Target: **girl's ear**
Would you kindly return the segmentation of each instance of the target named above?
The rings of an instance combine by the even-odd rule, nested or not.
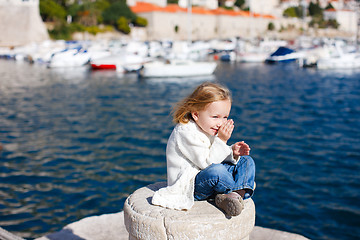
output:
[[[198,119],[198,112],[191,112],[192,119],[193,118],[196,122]]]

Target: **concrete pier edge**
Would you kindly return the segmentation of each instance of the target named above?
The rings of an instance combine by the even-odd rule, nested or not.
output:
[[[224,218],[223,214],[210,203],[205,201],[197,202],[192,209],[185,213],[163,208],[150,204],[148,197],[153,195],[155,191],[167,183],[159,182],[139,189],[129,196],[124,204],[124,209],[120,212],[87,217],[67,225],[62,230],[34,239],[37,240],[100,240],[116,239],[120,240],[131,239],[138,239],[138,234],[143,239],[161,238],[166,240],[171,235],[173,239],[208,239],[214,237],[217,239],[224,239],[271,240],[306,240],[307,238],[301,235],[257,226],[255,226],[255,206],[252,200],[248,199],[241,215],[233,218]],[[0,227],[0,240],[25,240],[21,237],[11,233]],[[191,229],[195,226],[206,226],[204,231],[197,229]],[[161,230],[158,234],[155,230],[165,226],[165,234]],[[156,225],[157,218],[160,218],[160,226]],[[212,229],[212,233],[207,232],[210,227]],[[208,221],[209,216],[214,222]],[[164,218],[167,224],[163,225]],[[132,216],[136,213],[136,217]],[[134,221],[134,225],[130,224]]]
[[[153,195],[155,191],[166,185],[166,182],[158,182],[138,189],[125,200],[123,211],[117,213],[88,217],[65,226],[62,230],[36,239],[37,240],[48,240],[67,239],[76,240],[85,239],[98,240],[117,239],[121,240],[130,239],[163,239],[169,239],[169,235],[174,239],[208,239],[213,237],[219,239],[226,239],[269,240],[304,240],[308,239],[301,235],[277,230],[255,226],[255,206],[252,199],[248,199],[241,215],[231,218],[224,218],[223,213],[210,203],[205,201],[197,202],[190,211],[183,212],[167,209],[152,205],[149,200]],[[214,222],[206,220],[209,216]],[[213,232],[207,232],[210,227]]]
[[[74,240],[86,239],[97,240],[106,240],[110,239],[127,240],[129,239],[129,235],[125,227],[124,220],[124,211],[111,214],[105,214],[98,216],[91,216],[65,226],[62,230],[34,239],[37,240],[65,240],[69,239]],[[253,230],[250,234],[250,240],[307,240],[308,238],[298,234],[266,228],[258,226],[255,226]]]

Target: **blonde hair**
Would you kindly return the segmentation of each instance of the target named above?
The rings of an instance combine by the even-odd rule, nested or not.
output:
[[[207,106],[209,104],[216,101],[227,100],[232,101],[230,91],[225,87],[218,84],[208,82],[204,82],[195,89],[189,96],[185,98],[181,101],[177,103],[173,109],[173,123],[188,123],[192,118],[191,112],[204,110]]]

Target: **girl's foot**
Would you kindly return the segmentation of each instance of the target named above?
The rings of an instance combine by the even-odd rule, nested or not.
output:
[[[240,196],[240,195],[235,192],[231,192],[233,193],[223,194],[217,194],[215,198],[215,202],[216,206],[223,210],[227,215],[232,216],[236,216],[240,214],[244,207],[243,199]]]

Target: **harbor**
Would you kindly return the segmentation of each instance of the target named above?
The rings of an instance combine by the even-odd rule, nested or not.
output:
[[[251,147],[251,155],[255,160],[257,168],[256,178],[257,188],[253,198],[256,208],[256,226],[299,234],[311,239],[355,239],[358,235],[358,215],[357,206],[359,177],[357,173],[359,156],[359,103],[360,90],[358,70],[322,70],[314,68],[301,68],[294,62],[282,64],[250,64],[219,61],[214,75],[194,78],[139,78],[137,73],[122,74],[112,70],[92,71],[88,66],[84,68],[48,68],[43,65],[0,59],[1,87],[1,183],[1,227],[24,238],[35,238],[59,231],[65,226],[87,217],[121,212],[126,198],[137,189],[166,179],[165,145],[172,128],[170,113],[172,105],[202,81],[217,81],[231,88],[234,100],[231,115],[235,123],[235,131],[230,142],[245,140]]]
[[[146,220],[141,220],[142,224],[131,226],[129,212],[129,196],[153,184],[166,181],[166,143],[174,126],[171,116],[172,106],[203,82],[217,82],[229,88],[233,99],[230,118],[234,120],[235,128],[228,144],[243,140],[252,147],[250,154],[256,165],[256,189],[246,213],[249,221],[239,217],[238,227],[247,229],[241,239],[259,240],[356,239],[360,236],[359,186],[360,134],[360,56],[357,23],[345,25],[344,20],[338,29],[322,29],[302,27],[306,19],[279,17],[288,6],[286,1],[277,9],[276,1],[267,2],[277,17],[248,1],[250,9],[206,8],[202,6],[186,6],[185,1],[179,1],[178,5],[160,1],[155,5],[149,1],[127,1],[130,9],[149,21],[147,28],[133,26],[129,35],[116,31],[94,34],[77,32],[68,40],[50,38],[40,17],[37,0],[7,2],[0,0],[0,19],[15,23],[16,16],[23,12],[18,28],[5,23],[0,26],[0,73],[0,239],[13,240],[91,239],[96,240],[134,238],[150,225],[159,220],[160,229],[173,236],[166,225],[176,221],[171,212],[167,219],[148,219],[147,212],[154,216],[157,211],[145,209]],[[327,17],[355,20],[357,10],[347,11],[343,10],[358,1],[340,2],[335,5],[337,9],[326,9]],[[209,217],[190,218],[186,220],[192,230],[191,224],[209,227],[208,219],[220,219],[217,224],[231,222],[219,212],[211,208]],[[138,198],[148,204],[149,196],[143,197]],[[207,224],[189,223],[199,219]]]

